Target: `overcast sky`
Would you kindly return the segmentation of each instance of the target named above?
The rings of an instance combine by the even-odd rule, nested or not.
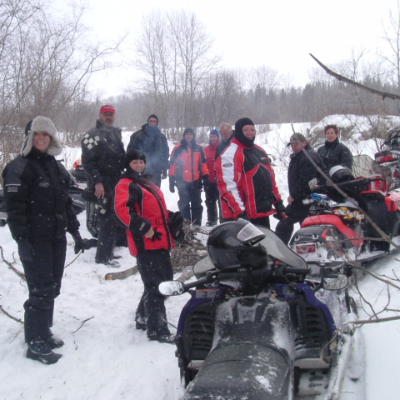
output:
[[[157,8],[166,10],[183,8],[195,12],[201,21],[205,23],[209,31],[215,38],[215,52],[223,55],[222,65],[226,67],[251,67],[265,64],[283,73],[290,73],[294,79],[294,84],[304,84],[307,80],[309,71],[316,65],[309,55],[310,52],[325,63],[330,64],[350,58],[352,49],[366,48],[375,54],[382,32],[382,21],[387,21],[389,10],[397,11],[397,0],[337,0],[333,1],[319,0],[247,0],[243,1],[227,0],[202,0],[189,2],[185,0],[87,0],[91,11],[87,14],[86,24],[95,29],[97,37],[112,38],[130,29],[132,42],[140,27],[143,15]],[[122,92],[130,75],[128,71],[117,70],[97,78],[93,83],[106,95],[116,95]],[[59,5],[66,4],[69,0],[55,0]]]

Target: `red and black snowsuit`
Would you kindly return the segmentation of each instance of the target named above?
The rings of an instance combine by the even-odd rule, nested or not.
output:
[[[265,225],[269,227],[269,221],[268,216],[276,211],[271,207],[277,203],[282,199],[275,181],[275,175],[271,165],[270,160],[267,154],[261,147],[244,137],[243,132],[235,130],[235,135],[230,144],[215,162],[215,166],[220,194],[223,218],[236,220],[244,211],[252,222]]]
[[[166,207],[162,191],[155,185],[147,181],[151,176],[138,174],[129,167],[115,188],[115,212],[119,219],[127,228],[128,246],[131,254],[137,258],[139,270],[145,289],[136,312],[136,321],[146,324],[148,338],[156,338],[170,334],[166,322],[166,312],[164,304],[164,298],[158,290],[158,286],[161,282],[172,279],[173,275],[169,252],[175,245],[169,226],[169,213]],[[148,238],[144,236],[151,228],[155,231],[154,238]]]
[[[220,141],[213,143],[210,142],[208,146],[204,148],[205,155],[209,172],[209,182],[205,189],[207,213],[208,221],[209,224],[212,225],[216,224],[218,220],[218,213],[217,204],[219,196],[219,193],[214,166],[216,155],[217,148],[220,142]]]
[[[184,218],[196,225],[201,225],[203,208],[201,197],[202,180],[208,180],[209,171],[208,170],[203,147],[199,144],[194,139],[188,142],[184,138],[179,144],[175,146],[171,154],[170,161],[170,168],[169,172],[170,182],[177,186],[179,194],[178,206],[181,213]]]

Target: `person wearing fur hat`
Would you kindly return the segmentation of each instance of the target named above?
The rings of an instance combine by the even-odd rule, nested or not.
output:
[[[205,194],[206,198],[205,202],[207,209],[207,226],[213,226],[217,225],[218,221],[218,209],[217,205],[219,197],[218,185],[217,184],[214,167],[214,162],[216,157],[216,153],[217,147],[220,142],[220,134],[218,130],[214,129],[215,130],[211,130],[209,137],[209,144],[204,150],[205,155],[209,172],[209,181],[208,185],[205,185]]]
[[[151,176],[150,181],[155,184],[160,188],[161,186],[161,179],[166,179],[169,166],[169,149],[166,137],[162,133],[158,127],[158,118],[154,113],[147,118],[147,123],[142,126],[141,129],[135,132],[131,135],[127,150],[135,149],[145,154],[147,159],[146,172]]]
[[[136,312],[136,328],[146,330],[149,340],[156,340],[160,342],[174,343],[166,322],[166,312],[164,302],[164,298],[158,290],[158,285],[163,281],[172,279],[173,275],[169,251],[175,247],[173,234],[182,229],[183,218],[177,213],[170,213],[167,209],[162,191],[149,181],[150,176],[144,173],[146,166],[146,156],[133,148],[126,155],[124,162],[125,171],[115,190],[115,211],[119,219],[126,228],[128,240],[128,245],[131,255],[137,258],[138,267],[145,289]],[[172,219],[174,224],[171,223],[170,215],[173,215]]]
[[[63,151],[57,135],[56,129],[51,119],[38,115],[27,128],[25,141],[20,155],[8,164],[3,172],[6,206],[9,228],[14,239],[17,243],[19,256],[23,265],[29,293],[29,297],[24,306],[25,311],[24,324],[25,340],[28,345],[27,357],[49,365],[57,362],[61,355],[52,351],[65,343],[53,335],[50,328],[53,321],[54,302],[60,291],[66,254],[66,232],[70,233],[75,241],[75,252],[84,251],[85,245],[79,233],[79,223],[73,210],[71,198],[68,193],[70,182],[70,176],[62,164],[54,158]]]
[[[123,168],[123,161],[125,154],[124,146],[122,142],[121,129],[113,126],[115,118],[115,108],[111,105],[103,105],[100,109],[99,117],[96,122],[96,126],[87,132],[84,136],[81,142],[82,154],[82,163],[87,179],[88,190],[92,192],[93,197],[96,201],[97,215],[98,244],[95,259],[96,263],[103,264],[110,267],[120,267],[120,263],[115,259],[120,257],[113,255],[113,249],[118,235],[119,225],[112,206],[112,196],[114,189],[120,178]]]
[[[234,220],[241,218],[249,219],[253,223],[269,227],[269,216],[276,211],[283,212],[284,208],[278,188],[275,181],[275,175],[268,154],[259,146],[254,143],[256,134],[254,123],[248,118],[241,118],[235,124],[234,137],[229,145],[215,162],[217,178],[224,218],[228,216]]]
[[[191,128],[186,128],[183,134],[183,138],[179,144],[175,146],[171,154],[169,177],[169,188],[171,193],[175,193],[175,185],[178,189],[179,198],[178,205],[179,209],[184,219],[194,225],[200,226],[202,222],[202,217],[203,209],[201,195],[202,185],[207,186],[209,182],[209,173],[203,147],[195,141],[195,131]]]

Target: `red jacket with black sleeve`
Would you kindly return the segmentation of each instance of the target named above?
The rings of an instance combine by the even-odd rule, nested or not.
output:
[[[279,191],[276,185],[274,173],[267,153],[259,146],[255,145],[251,148],[247,147],[234,138],[229,146],[215,162],[215,166],[220,194],[223,214],[224,218],[232,218],[237,219],[238,215],[245,211],[250,219],[269,216],[275,212],[271,207],[281,199]]]
[[[215,183],[216,181],[216,177],[214,167],[216,152],[218,145],[220,142],[218,141],[214,143],[210,143],[207,147],[204,148],[205,158],[206,156],[207,165],[209,172],[209,182],[211,183]]]
[[[169,176],[174,177],[176,182],[193,182],[198,180],[209,173],[203,148],[202,146],[194,141],[188,142],[184,139],[179,144],[175,146],[171,154]]]
[[[115,212],[120,221],[126,226],[127,230],[128,245],[131,255],[136,257],[139,253],[145,250],[171,249],[175,247],[174,241],[171,234],[169,226],[169,215],[162,192],[158,187],[144,179],[138,173],[126,172],[115,188]],[[159,241],[143,236],[148,232],[151,227],[162,235]]]

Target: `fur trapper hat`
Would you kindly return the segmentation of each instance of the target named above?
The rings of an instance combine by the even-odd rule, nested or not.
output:
[[[57,136],[57,131],[55,126],[53,122],[48,118],[42,116],[38,116],[33,119],[30,129],[24,143],[21,153],[23,156],[27,156],[31,151],[33,147],[33,138],[35,132],[46,132],[50,136],[51,140],[49,146],[46,151],[46,153],[52,156],[56,156],[62,153],[62,147]]]

